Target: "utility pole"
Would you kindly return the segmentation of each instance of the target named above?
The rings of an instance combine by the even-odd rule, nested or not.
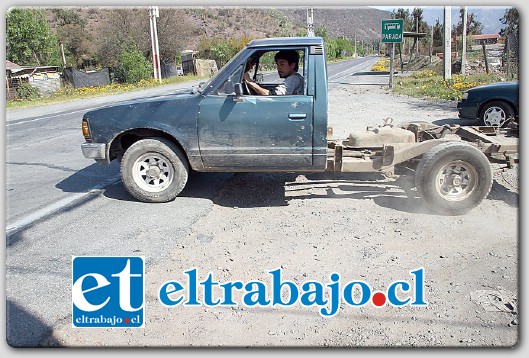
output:
[[[434,26],[432,24],[431,29],[431,34],[429,50],[430,54],[430,63],[432,63],[433,49]]]
[[[451,79],[451,6],[445,6],[444,9],[444,56],[443,54],[444,62],[444,80]]]
[[[391,43],[390,63],[390,69],[389,84],[389,88],[392,89],[393,89],[393,76],[394,70],[395,64],[394,66],[395,48],[395,42]]]
[[[356,34],[355,32],[354,39],[354,58],[357,58],[357,43]]]
[[[154,74],[154,78],[162,82],[161,74],[159,52],[158,41],[156,21],[156,18],[159,17],[159,11],[157,6],[149,6],[150,26],[151,35],[152,57]]]
[[[314,37],[315,35],[314,31],[313,12],[313,8],[309,8],[308,10],[307,8],[307,37]]]
[[[361,46],[362,56],[365,56],[364,44],[364,40],[362,38],[361,42]]]
[[[465,75],[466,71],[466,43],[467,23],[467,7],[463,5],[463,16],[462,43],[462,48],[461,69],[461,74]]]
[[[60,42],[61,57],[62,59],[63,67],[66,68],[66,63],[64,50],[64,46],[61,40]]]

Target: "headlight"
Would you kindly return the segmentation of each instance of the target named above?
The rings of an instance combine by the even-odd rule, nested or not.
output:
[[[468,98],[468,92],[464,92],[462,95],[462,99],[465,100],[469,99]]]

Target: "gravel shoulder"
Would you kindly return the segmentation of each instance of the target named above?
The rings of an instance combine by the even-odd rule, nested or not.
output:
[[[85,330],[72,328],[69,318],[57,323],[50,341],[66,346],[173,347],[514,347],[518,341],[519,204],[518,170],[512,169],[496,176],[491,192],[481,205],[465,215],[453,217],[436,215],[422,205],[406,175],[395,181],[376,174],[296,174],[239,173],[232,176],[214,199],[209,213],[194,223],[189,234],[171,250],[169,258],[146,269],[146,323],[144,329],[128,330],[97,329]],[[184,272],[195,267],[201,280],[211,273],[217,281],[270,281],[270,271],[280,267],[284,278],[299,285],[310,280],[329,282],[331,273],[338,272],[344,281],[363,280],[379,291],[398,279],[412,281],[411,271],[423,267],[426,307],[375,307],[369,304],[359,308],[342,304],[335,317],[323,318],[317,308],[298,305],[254,308],[245,306],[223,307],[165,307],[158,301],[158,288],[168,280],[186,281]],[[382,123],[385,118],[391,117],[397,122],[420,119],[437,123],[459,123],[454,102],[437,102],[390,94],[383,86],[375,84],[344,84],[330,91],[329,115],[335,138],[344,137],[351,131]],[[207,179],[209,174],[193,173],[190,182]]]

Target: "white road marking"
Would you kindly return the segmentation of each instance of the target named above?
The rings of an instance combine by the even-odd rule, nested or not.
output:
[[[51,204],[18,220],[11,224],[6,226],[6,235],[8,236],[17,232],[37,222],[78,203],[87,198],[93,195],[99,194],[105,187],[113,185],[117,183],[121,180],[120,176],[110,179],[86,192],[75,194]]]

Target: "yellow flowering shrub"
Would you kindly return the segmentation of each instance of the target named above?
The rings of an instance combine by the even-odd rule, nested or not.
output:
[[[371,71],[380,72],[385,72],[389,71],[389,58],[385,57],[381,57],[373,66],[371,69]]]

